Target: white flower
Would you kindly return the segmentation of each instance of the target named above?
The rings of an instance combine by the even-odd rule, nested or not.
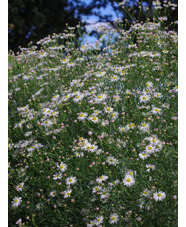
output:
[[[17,186],[16,187],[17,192],[18,191],[22,191],[24,184],[25,183],[21,183]]]
[[[111,156],[109,156],[106,161],[109,165],[112,165],[116,166],[119,162],[117,159]]]
[[[151,96],[146,94],[142,95],[140,97],[140,102],[146,102],[150,100]]]
[[[98,192],[102,190],[102,187],[100,186],[97,186],[93,187],[92,193],[93,192],[94,193]]]
[[[165,192],[160,191],[158,192],[157,192],[153,194],[153,198],[157,201],[161,201],[166,198],[166,196]]]
[[[103,216],[98,216],[95,220],[95,224],[98,225],[102,223],[103,221]]]
[[[82,120],[84,120],[87,116],[89,114],[85,113],[82,112],[77,115],[79,115],[77,119]]]
[[[62,178],[62,174],[60,173],[55,173],[53,176],[54,181],[55,180],[60,179]]]
[[[124,179],[123,180],[123,184],[128,187],[130,187],[135,184],[135,180],[133,176],[129,175],[126,175]]]
[[[106,181],[108,178],[108,176],[103,175],[101,176],[96,178],[96,182],[101,183],[103,182],[101,181]]]
[[[144,132],[148,132],[150,127],[149,123],[147,123],[143,122],[139,127],[140,130]]]
[[[76,177],[70,177],[65,180],[65,181],[67,185],[75,184],[77,182]]]
[[[143,160],[150,156],[148,153],[144,152],[140,153],[139,152],[139,157]]]
[[[80,101],[84,98],[84,94],[80,94],[76,96],[73,100],[76,102]]]
[[[154,153],[155,149],[155,147],[151,145],[147,145],[146,148],[146,152],[150,154],[153,153]]]
[[[116,76],[112,76],[110,80],[111,82],[119,80],[119,77],[115,75]]]
[[[22,202],[22,198],[20,197],[15,197],[12,202],[12,206],[14,207],[18,207],[21,203]]]
[[[155,166],[150,164],[146,164],[146,166],[147,170],[145,171],[150,172],[150,170],[155,170]]]
[[[113,110],[113,108],[111,107],[105,107],[104,110],[106,113],[111,113]]]
[[[150,111],[155,114],[160,114],[161,112],[161,108],[153,107],[154,108]]]
[[[125,127],[121,126],[119,126],[119,130],[122,132],[125,131]]]
[[[67,165],[64,163],[62,161],[60,165],[57,165],[58,168],[63,172],[67,169]]]
[[[109,222],[110,224],[114,224],[118,222],[119,218],[119,215],[116,213],[114,213],[110,215],[110,219]]]
[[[104,72],[100,72],[96,73],[95,77],[96,76],[97,77],[101,77],[105,75],[107,73],[103,71]]]
[[[101,197],[99,198],[103,199],[106,199],[109,195],[108,191],[105,189],[101,192],[100,193]]]
[[[52,191],[51,193],[50,191],[50,196],[55,197],[57,193],[55,192],[57,191]]]
[[[146,85],[148,88],[153,87],[153,83],[151,82],[147,82]]]
[[[95,97],[95,102],[98,103],[99,103],[103,101],[107,98],[107,95],[105,94],[100,94]]]
[[[99,122],[99,118],[95,116],[90,116],[88,119],[95,123]]]
[[[148,197],[150,195],[150,191],[146,189],[140,194],[143,196]]]
[[[72,190],[70,189],[66,190],[64,192],[64,198],[70,197]]]

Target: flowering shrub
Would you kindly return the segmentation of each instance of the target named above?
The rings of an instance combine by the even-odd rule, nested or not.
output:
[[[157,15],[153,22],[134,23],[128,31],[121,27],[120,21],[115,23],[116,28],[98,27],[100,37],[94,48],[87,44],[80,48],[76,47],[77,41],[72,28],[62,34],[54,34],[39,41],[40,51],[35,45],[31,45],[27,48],[21,48],[19,55],[9,54],[9,205],[9,226],[146,226],[177,226],[177,97],[178,93],[177,62],[177,33],[173,31],[167,31],[163,24],[164,19],[160,18],[158,12],[165,8],[157,0],[154,4]],[[167,3],[166,10],[177,7],[171,3]],[[100,45],[106,38],[106,45],[100,52]],[[117,43],[111,38],[117,33]],[[132,42],[135,35],[137,42]]]

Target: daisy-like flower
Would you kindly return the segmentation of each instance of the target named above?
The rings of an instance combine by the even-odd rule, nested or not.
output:
[[[131,92],[128,88],[125,93],[128,95],[132,93]]]
[[[93,219],[92,222],[91,220],[89,224],[87,224],[87,227],[90,227],[95,225],[95,221]]]
[[[102,111],[96,110],[95,109],[94,113],[91,114],[94,116],[96,116],[100,113],[102,113]]]
[[[108,190],[107,189],[103,189],[100,193],[101,196],[99,197],[102,199],[106,199],[109,195]]]
[[[81,101],[84,97],[84,94],[80,94],[76,96],[73,100],[73,101],[77,102]]]
[[[152,82],[148,82],[147,81],[146,86],[149,88],[153,87],[153,83]]]
[[[57,165],[58,168],[63,172],[67,169],[67,165],[64,163],[62,161],[60,165]]]
[[[106,113],[110,113],[113,112],[113,108],[111,107],[105,107],[104,110]]]
[[[64,198],[70,197],[71,195],[72,190],[70,189],[66,190],[64,192]]]
[[[163,50],[162,52],[166,54],[170,51],[167,50]]]
[[[101,186],[95,186],[94,188],[93,186],[92,192],[95,193],[99,192],[103,189],[102,188]]]
[[[154,95],[156,98],[161,98],[163,95],[160,93],[155,92]]]
[[[23,183],[21,183],[17,186],[16,187],[17,192],[18,191],[22,191],[24,185],[24,181]]]
[[[43,58],[43,57],[47,56],[47,52],[41,52],[39,56],[39,58]]]
[[[84,153],[82,152],[75,152],[76,157],[83,157],[84,155]]]
[[[103,71],[104,72],[100,72],[96,73],[95,77],[96,76],[97,77],[101,77],[105,75],[107,73]]]
[[[22,198],[20,197],[15,197],[12,202],[12,207],[17,207],[21,204],[22,200]]]
[[[42,205],[42,203],[38,203],[37,205],[36,203],[36,208],[37,210],[41,209]]]
[[[158,192],[157,192],[153,194],[153,199],[154,197],[155,201],[161,201],[165,199],[166,197],[166,196],[165,192],[160,191]]]
[[[50,192],[50,196],[52,197],[55,197],[57,193],[55,192],[57,191],[54,191]]]
[[[106,181],[108,178],[108,176],[103,175],[101,176],[96,178],[96,182],[101,183],[104,181]]]
[[[150,172],[151,170],[155,170],[155,166],[150,164],[146,164],[146,166],[147,170],[145,171]]]
[[[125,131],[125,127],[121,126],[119,126],[119,128],[120,132],[124,132]]]
[[[116,213],[114,213],[110,215],[110,219],[109,222],[110,224],[114,224],[118,222],[119,218],[119,215]]]
[[[99,118],[95,116],[91,116],[87,119],[89,119],[93,122],[95,123],[99,122]]]
[[[98,103],[104,101],[107,97],[107,95],[105,94],[100,94],[95,97],[95,102]]]
[[[63,178],[62,177],[62,173],[55,173],[53,176],[54,181],[55,180]]]
[[[67,185],[75,184],[77,182],[76,177],[70,177],[65,180],[65,181]]]
[[[82,120],[84,120],[87,116],[89,114],[85,113],[82,112],[77,115],[79,115],[77,119]]]
[[[143,196],[148,197],[150,195],[150,191],[147,189],[146,189],[140,194]]]
[[[122,99],[121,98],[119,95],[114,95],[113,97],[116,102],[117,102]]]
[[[178,86],[174,87],[173,91],[176,92],[178,92]]]
[[[146,102],[150,100],[151,96],[146,94],[142,95],[140,97],[140,102]]]
[[[133,176],[129,175],[126,175],[124,179],[123,180],[123,184],[128,187],[130,187],[135,184],[135,180]]]
[[[144,160],[150,156],[148,153],[144,152],[140,153],[139,152],[139,157],[143,160]]]
[[[62,60],[62,63],[66,64],[67,62],[68,64],[69,60],[70,59],[66,58]]]
[[[111,117],[113,121],[114,120],[118,118],[119,113],[118,112],[115,112],[111,113]]]
[[[104,218],[102,217],[104,216],[98,216],[95,220],[95,224],[98,225],[102,223]]]
[[[160,114],[161,112],[161,108],[153,107],[154,108],[150,111],[154,114]]]
[[[155,147],[151,145],[147,145],[145,151],[146,149],[147,154],[148,152],[149,154],[154,153],[155,149]]]
[[[112,165],[116,166],[119,162],[117,159],[111,156],[109,156],[106,161],[109,165]]]
[[[147,123],[143,122],[140,126],[138,126],[140,130],[144,132],[148,132],[150,127],[149,123]]]
[[[110,79],[111,82],[119,80],[119,77],[115,75],[116,76],[112,76]]]
[[[107,120],[105,120],[101,122],[101,125],[104,126],[109,125],[109,121]]]

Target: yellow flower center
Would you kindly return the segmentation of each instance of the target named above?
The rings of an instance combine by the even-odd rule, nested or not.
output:
[[[115,220],[116,218],[117,217],[112,217],[112,220]]]
[[[149,145],[148,150],[152,150],[152,147],[150,146]]]
[[[98,95],[98,99],[101,99],[102,98],[101,94],[99,97]]]
[[[130,182],[131,182],[131,179],[129,178],[125,181]]]
[[[84,115],[85,114],[80,114],[80,117],[83,117]]]
[[[143,125],[142,123],[142,127],[145,127],[146,126],[145,122]]]
[[[70,192],[68,192],[67,195],[70,196]]]
[[[65,167],[62,165],[61,164],[60,169],[63,169]]]
[[[18,201],[18,199],[17,199],[13,202],[17,203]]]
[[[98,118],[95,117],[93,117],[92,120],[94,121]]]
[[[70,179],[69,178],[69,182],[72,182],[74,180]]]
[[[160,197],[163,195],[160,193],[159,192],[157,196]]]

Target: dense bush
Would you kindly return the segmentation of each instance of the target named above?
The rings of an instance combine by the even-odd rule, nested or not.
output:
[[[156,1],[154,22],[134,23],[129,30],[122,29],[119,19],[116,23],[116,28],[104,27],[97,28],[100,36],[95,46],[86,45],[76,48],[77,42],[73,29],[69,27],[67,33],[50,35],[36,43],[42,47],[38,51],[36,45],[21,49],[19,55],[9,54],[9,226],[16,226],[106,226],[155,226],[162,227],[177,226],[177,93],[178,89],[177,72],[177,33],[173,31],[167,31],[163,24],[166,17],[158,17],[159,5]],[[166,10],[174,6],[169,3]]]

